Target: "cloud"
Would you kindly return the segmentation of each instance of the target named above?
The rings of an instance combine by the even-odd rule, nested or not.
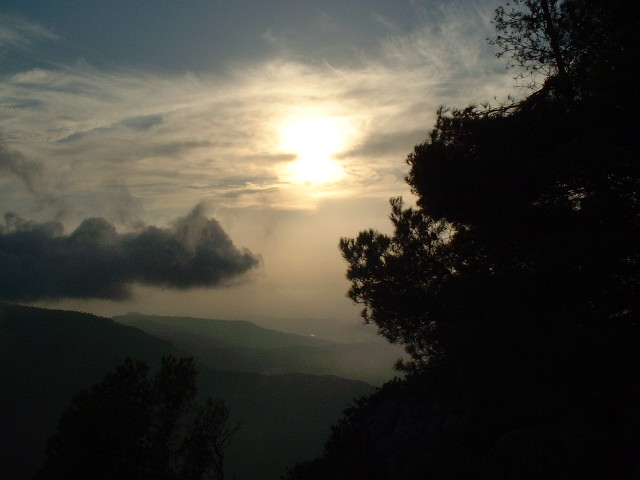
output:
[[[25,49],[32,44],[34,40],[56,40],[57,36],[40,25],[18,16],[7,15],[0,12],[0,47],[12,47],[21,49]]]
[[[142,207],[142,203],[140,199],[132,195],[128,187],[121,184],[116,183],[112,186],[113,194],[113,210],[116,220],[124,225],[136,228],[140,228],[144,226],[144,224],[141,219]]]
[[[131,129],[135,131],[144,131],[162,123],[163,119],[163,115],[144,115],[142,116],[138,116],[127,118],[121,121],[120,124]]]
[[[8,221],[0,235],[0,295],[16,298],[78,298],[66,301],[90,312],[95,305],[104,304],[104,313],[118,309],[160,308],[178,313],[196,308],[219,313],[277,310],[281,314],[323,315],[341,304],[341,314],[357,316],[357,311],[345,297],[344,265],[335,247],[336,239],[370,227],[387,231],[388,196],[411,195],[403,179],[407,171],[406,156],[432,127],[438,105],[463,106],[511,93],[512,76],[483,40],[494,31],[489,22],[498,0],[373,0],[369,2],[310,2],[300,9],[275,8],[278,2],[253,2],[263,16],[242,2],[195,2],[214,12],[214,23],[199,13],[197,22],[183,21],[192,7],[176,6],[176,15],[139,15],[145,8],[113,7],[108,18],[88,11],[60,13],[57,2],[39,12],[41,21],[58,32],[62,41],[49,41],[36,29],[0,43],[0,127],[6,140],[0,171],[1,212],[9,210],[39,222],[52,218],[50,209],[35,210],[33,194],[26,195],[25,181],[40,191],[62,196],[70,209],[63,224]],[[167,221],[181,216],[202,199],[216,206],[215,215],[231,238],[270,260],[256,277],[235,289],[185,290],[185,271],[196,270],[193,234],[178,238],[179,225]],[[343,151],[335,159],[345,173],[338,182],[313,186],[288,182],[285,174],[297,152],[282,152],[279,134],[286,121],[316,117],[335,119],[344,129]],[[256,256],[238,249],[230,258],[237,271],[252,272],[257,262]],[[140,296],[129,303],[94,300],[125,297],[133,292]],[[203,268],[188,277],[201,285]],[[231,273],[214,287],[243,277]],[[117,38],[103,26],[119,25]],[[150,224],[169,228],[141,227],[142,217]],[[220,8],[233,10],[233,15],[220,15]]]
[[[42,166],[40,163],[28,160],[19,152],[7,148],[0,137],[0,172],[13,174],[18,177],[30,192],[34,192],[36,188],[35,186],[36,182],[40,177],[42,173]]]
[[[63,234],[63,225],[59,222],[36,223],[24,220],[14,214],[6,214],[4,225],[0,227],[0,298],[4,300],[21,301],[68,298],[124,300],[131,297],[131,286],[136,283],[182,290],[197,287],[217,287],[226,285],[258,266],[261,260],[248,250],[237,248],[215,219],[206,217],[203,206],[198,204],[187,216],[177,219],[167,228],[148,226],[136,232],[120,233],[104,218],[87,218],[69,235]]]
[[[511,76],[483,41],[493,30],[489,22],[495,0],[456,1],[414,2],[415,14],[406,22],[391,14],[397,7],[366,8],[368,19],[360,24],[347,52],[348,61],[334,61],[332,46],[343,48],[343,41],[334,44],[323,19],[318,17],[312,38],[326,39],[327,45],[314,48],[299,40],[299,27],[274,24],[272,33],[280,46],[255,62],[229,63],[223,74],[218,70],[184,73],[147,71],[121,67],[97,68],[86,61],[24,70],[0,79],[0,125],[13,146],[30,159],[44,159],[48,172],[60,172],[65,189],[57,189],[74,208],[72,221],[96,215],[117,220],[104,206],[114,203],[112,190],[105,187],[105,179],[128,186],[132,197],[139,198],[151,223],[175,217],[203,198],[223,208],[269,205],[274,208],[315,208],[317,188],[305,188],[287,181],[286,172],[294,153],[279,151],[279,129],[288,118],[331,117],[345,126],[344,149],[337,160],[347,175],[321,195],[378,195],[386,198],[404,190],[405,157],[431,127],[439,104],[463,106],[470,102],[482,102],[510,92]],[[19,199],[5,208],[22,212]],[[343,30],[350,24],[342,19],[332,26]],[[332,18],[337,18],[333,10],[326,8]],[[365,49],[359,41],[367,38]]]
[[[383,133],[364,138],[360,145],[339,155],[339,158],[360,157],[367,157],[372,158],[394,154],[400,151],[406,150],[408,145],[413,145],[426,140],[427,129],[418,129],[413,131],[402,131],[398,133]]]
[[[8,148],[0,135],[0,173],[7,174],[17,177],[29,193],[33,195],[39,207],[52,206],[58,209],[57,216],[61,217],[64,213],[66,209],[64,202],[59,196],[46,186],[44,180],[45,176],[44,167],[40,162],[28,159],[22,153]]]
[[[137,116],[124,119],[107,127],[97,127],[84,131],[79,131],[57,140],[56,143],[66,143],[80,140],[90,135],[97,135],[110,132],[120,127],[124,127],[135,132],[144,132],[162,123],[163,119],[162,115],[144,115],[142,116]]]

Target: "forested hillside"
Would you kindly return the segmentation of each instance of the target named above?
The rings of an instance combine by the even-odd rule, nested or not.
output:
[[[145,361],[156,372],[162,356],[172,354],[186,357],[189,353],[133,327],[121,325],[109,319],[79,312],[50,310],[0,303],[0,430],[5,438],[0,453],[0,471],[12,473],[2,478],[21,480],[31,478],[44,460],[46,439],[55,433],[60,416],[69,406],[72,396],[101,381],[104,376],[127,358]],[[226,469],[229,475],[235,474],[238,479],[274,479],[283,474],[288,465],[319,453],[330,426],[352,399],[374,391],[369,384],[334,377],[296,374],[270,376],[250,373],[214,371],[196,363],[199,372],[198,388],[201,395],[225,401],[231,413],[231,425],[240,422],[241,428],[233,437],[227,450]]]
[[[260,327],[251,322],[168,316],[148,315],[130,313],[112,318],[117,322],[136,327],[159,338],[170,341],[182,349],[196,355],[201,364],[215,370],[228,370],[266,374],[303,373],[321,375],[331,375],[363,381],[378,386],[398,375],[393,366],[403,353],[399,348],[388,344],[374,343],[338,343],[307,335],[297,335]]]

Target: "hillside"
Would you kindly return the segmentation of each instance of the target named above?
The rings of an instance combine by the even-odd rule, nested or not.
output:
[[[125,325],[134,326],[160,338],[171,341],[177,346],[195,354],[204,365],[217,370],[229,370],[268,374],[300,373],[315,374],[329,374],[359,380],[378,385],[394,377],[396,373],[393,368],[394,362],[402,356],[402,350],[387,343],[339,343],[306,335],[295,335],[261,327],[251,322],[168,316],[145,315],[138,313],[130,313],[126,315],[113,317],[114,320]]]
[[[325,339],[337,343],[368,343],[389,344],[382,336],[378,335],[376,326],[364,323],[360,320],[356,321],[336,318],[287,318],[268,316],[251,315],[237,318],[237,320],[246,320],[263,327],[304,336],[308,336]]]
[[[134,326],[142,330],[156,334],[184,335],[189,338],[194,337],[210,340],[219,341],[221,345],[261,348],[267,347],[272,348],[302,345],[316,347],[331,343],[313,337],[296,335],[260,327],[250,321],[236,321],[173,316],[146,315],[139,313],[129,313],[125,315],[112,317],[112,319],[121,324]]]
[[[162,355],[171,354],[186,355],[184,350],[133,327],[122,325],[109,319],[78,312],[50,310],[0,303],[0,412],[0,430],[8,440],[0,453],[0,471],[13,473],[12,480],[29,479],[43,459],[45,439],[54,433],[59,416],[69,404],[72,395],[98,381],[126,357],[142,359],[155,366]],[[269,376],[251,373],[214,371],[200,367],[199,386],[202,394],[227,400],[234,420],[242,422],[242,428],[229,449],[227,467],[228,473],[235,473],[238,479],[276,479],[293,462],[319,454],[330,426],[352,399],[371,392],[372,387],[364,383],[329,376],[289,375]]]

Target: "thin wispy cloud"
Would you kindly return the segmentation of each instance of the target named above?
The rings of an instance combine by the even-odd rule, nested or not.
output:
[[[32,47],[37,41],[54,41],[60,39],[57,35],[36,22],[32,22],[20,16],[7,15],[0,12],[0,49],[14,48],[26,50]],[[0,50],[0,59],[2,55],[2,50]]]
[[[364,55],[351,67],[271,57],[255,67],[232,70],[224,76],[200,74],[162,75],[130,70],[107,73],[84,63],[54,70],[36,69],[15,74],[0,84],[0,98],[12,98],[13,105],[1,125],[14,147],[30,158],[47,158],[47,168],[73,170],[78,190],[102,191],[101,180],[115,168],[124,184],[134,185],[144,176],[146,184],[165,184],[157,198],[172,199],[184,188],[225,184],[232,186],[225,178],[237,179],[239,170],[249,179],[234,190],[199,192],[214,202],[229,206],[229,199],[251,205],[256,195],[244,195],[248,187],[280,192],[272,199],[275,206],[305,205],[297,197],[295,202],[286,199],[287,187],[280,177],[287,160],[277,151],[278,133],[275,127],[291,112],[309,111],[308,115],[325,115],[342,119],[351,126],[346,151],[359,155],[342,154],[340,161],[348,172],[355,172],[333,188],[354,190],[359,182],[388,181],[388,175],[428,129],[439,104],[456,102],[464,89],[465,102],[489,100],[497,92],[506,92],[509,85],[503,70],[487,60],[485,48],[480,46],[490,26],[477,5],[472,14],[444,6],[427,13],[435,18],[423,18],[421,26],[405,34],[396,33],[379,42],[376,56]],[[185,197],[178,207],[200,200]],[[286,49],[292,52],[296,47],[293,39]],[[166,188],[166,177],[172,177],[172,187]]]
[[[58,188],[52,186],[50,182],[51,178],[46,175],[46,171],[44,166],[41,162],[32,160],[24,156],[21,152],[8,148],[4,140],[0,135],[0,172],[4,177],[16,179],[21,186],[31,195],[35,202],[35,207],[42,208],[53,209],[55,218],[60,218],[64,216],[67,211],[67,206],[65,201]]]

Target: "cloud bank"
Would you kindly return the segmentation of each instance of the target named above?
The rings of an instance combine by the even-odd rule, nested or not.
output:
[[[167,204],[175,208],[172,217],[204,198],[220,207],[241,208],[269,206],[284,209],[315,208],[317,198],[360,194],[386,198],[404,190],[404,158],[432,126],[437,106],[484,101],[511,93],[511,76],[483,40],[492,32],[493,0],[433,3],[429,9],[416,11],[410,23],[398,26],[380,15],[365,50],[355,38],[347,58],[337,62],[328,28],[348,29],[340,21],[269,30],[270,54],[250,62],[230,63],[225,70],[161,73],[139,69],[116,68],[102,69],[92,66],[91,59],[54,66],[33,66],[0,78],[0,124],[9,145],[29,159],[43,159],[48,171],[66,172],[64,196],[80,218],[98,215],[110,217],[104,206],[113,202],[106,182],[126,184],[133,196],[141,199],[147,212],[167,211]],[[278,150],[280,127],[291,118],[326,118],[336,119],[344,129],[344,147],[338,163],[347,174],[338,181],[312,190],[287,179],[288,159]],[[310,28],[329,44],[326,48],[307,49],[296,33]],[[18,201],[3,208],[22,211]]]
[[[222,286],[259,266],[259,258],[247,250],[237,248],[215,219],[206,217],[200,204],[185,217],[175,220],[169,228],[150,226],[133,233],[118,233],[113,225],[103,218],[90,218],[85,220],[69,235],[63,234],[63,225],[59,222],[37,223],[26,221],[14,214],[6,214],[4,225],[0,225],[0,298],[4,300],[21,301],[68,298],[124,300],[131,297],[133,283],[179,289]]]

